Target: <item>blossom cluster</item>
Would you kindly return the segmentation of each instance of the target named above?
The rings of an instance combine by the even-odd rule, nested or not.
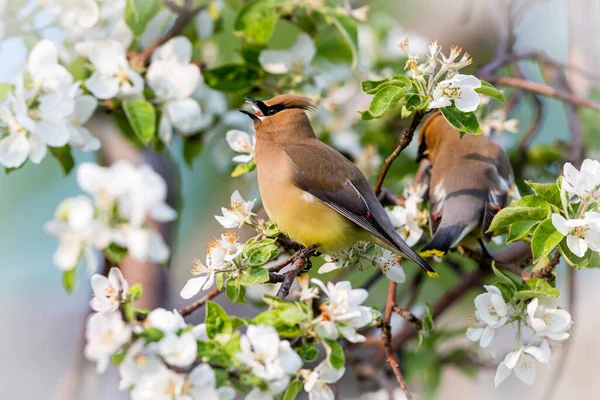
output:
[[[509,327],[515,330],[515,349],[506,355],[504,359],[498,366],[495,378],[496,387],[513,373],[523,382],[530,385],[534,382],[536,370],[534,359],[541,363],[546,364],[551,362],[553,350],[561,346],[562,342],[570,337],[570,329],[572,324],[571,315],[565,310],[558,308],[558,302],[556,298],[546,297],[535,297],[525,301],[514,298],[507,302],[499,287],[494,285],[485,285],[486,293],[478,295],[475,300],[475,319],[470,318],[470,325],[467,331],[467,336],[471,341],[478,342],[482,348],[489,348],[499,328]],[[530,331],[530,344],[524,345],[526,333],[524,327]]]
[[[149,220],[160,222],[171,221],[176,218],[176,212],[166,203],[167,189],[165,181],[147,164],[136,166],[126,161],[119,161],[108,167],[101,167],[92,163],[82,163],[77,170],[77,181],[80,188],[90,196],[82,195],[66,199],[56,208],[55,219],[45,224],[45,231],[58,239],[59,244],[54,256],[54,262],[57,267],[65,271],[74,269],[83,255],[90,271],[96,270],[98,262],[95,250],[105,251],[119,249],[126,250],[131,257],[141,261],[149,260],[158,263],[165,263],[169,257],[170,251],[161,235]]]

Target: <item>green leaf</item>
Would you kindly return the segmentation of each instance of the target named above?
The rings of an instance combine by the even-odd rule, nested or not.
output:
[[[312,362],[316,360],[318,356],[319,352],[317,348],[311,343],[305,343],[307,342],[303,343],[301,347],[295,349],[297,352],[305,362]]]
[[[156,115],[154,107],[148,101],[141,99],[135,100],[125,100],[123,103],[123,109],[131,127],[136,136],[137,136],[144,145],[148,145],[154,136],[156,127]]]
[[[72,293],[75,287],[76,283],[77,280],[76,275],[77,268],[75,267],[72,269],[64,272],[62,278],[62,282],[63,286],[69,295]]]
[[[143,288],[141,284],[139,283],[137,283],[129,287],[129,292],[132,296],[134,300],[137,300],[141,298],[143,293]]]
[[[356,21],[347,15],[336,11],[333,11],[326,14],[330,22],[338,29],[351,52],[352,58],[351,67],[354,69],[357,63],[358,39],[358,31]]]
[[[289,302],[270,295],[264,295],[263,297],[263,301],[269,306],[275,308],[283,308],[294,307],[294,304]]]
[[[450,125],[461,132],[465,132],[474,135],[479,135],[483,132],[480,127],[477,117],[473,112],[463,112],[457,109],[454,104],[447,107],[440,108],[442,114]]]
[[[119,366],[123,361],[126,355],[126,351],[120,351],[111,355],[111,361],[114,365]]]
[[[275,258],[279,255],[279,251],[275,239],[268,238],[255,243],[250,244],[245,246],[242,255],[249,261],[249,265],[253,267],[257,267],[263,265],[269,261]]]
[[[159,342],[164,337],[164,333],[159,329],[151,326],[146,326],[140,335],[140,337],[141,337],[145,338],[146,342],[150,343],[155,342]]]
[[[82,81],[88,78],[90,74],[89,61],[85,58],[81,57],[77,57],[70,65],[68,69],[72,76],[74,81]]]
[[[230,316],[230,319],[232,323],[232,328],[235,329],[239,327],[244,326],[248,324],[248,319],[246,318],[242,318],[235,316]]]
[[[371,102],[369,110],[361,112],[361,118],[364,120],[369,120],[375,118],[381,118],[388,110],[392,106],[400,100],[408,88],[405,84],[399,82],[392,85],[385,86],[377,92]]]
[[[118,245],[112,242],[109,246],[102,251],[105,257],[110,261],[115,264],[120,264],[123,260],[127,254],[127,249]]]
[[[250,89],[260,82],[262,78],[261,70],[246,64],[228,64],[210,70],[204,71],[203,75],[206,85],[213,89],[226,92],[240,92]]]
[[[301,381],[299,379],[295,379],[288,387],[283,396],[283,400],[294,400],[302,390],[303,389],[303,385]]]
[[[526,281],[523,289],[515,294],[515,298],[521,300],[525,300],[536,297],[553,297],[555,298],[560,296],[560,291],[552,286],[542,278],[533,278]]]
[[[244,286],[241,286],[237,280],[235,281],[231,280],[227,282],[226,289],[226,293],[228,297],[232,302],[242,304],[246,303],[246,290]]]
[[[12,89],[12,85],[11,84],[6,82],[2,82],[1,84],[0,82],[0,102],[3,102],[6,98]]]
[[[422,319],[422,331],[429,333],[434,330],[434,326],[433,313],[431,307],[428,305],[426,305],[426,312]]]
[[[561,195],[560,190],[557,183],[536,183],[525,179],[525,183],[533,190],[535,194],[547,200],[550,204],[554,205],[560,209],[562,208]]]
[[[494,87],[493,85],[485,81],[481,81],[481,87],[474,90],[478,93],[489,96],[499,100],[504,103],[505,103],[505,98],[503,92]]]
[[[71,153],[71,148],[68,144],[61,147],[48,147],[51,153],[58,161],[62,169],[65,176],[71,171],[75,164],[74,160]]]
[[[278,6],[283,5],[289,1],[284,0],[254,0],[247,3],[238,13],[234,25],[234,30],[237,35],[243,37],[245,41],[252,43],[266,43],[271,37],[273,33],[281,12]]]
[[[135,36],[140,36],[144,31],[148,22],[154,17],[163,6],[164,0],[126,0],[125,16],[125,21]]]
[[[517,291],[518,289],[516,283],[505,273],[496,268],[495,263],[494,261],[492,264],[492,268],[495,275],[498,279],[508,287],[512,292],[513,293]]]
[[[189,167],[192,167],[194,161],[197,156],[201,154],[203,147],[204,142],[201,134],[192,136],[188,137],[187,136],[183,142],[183,156],[186,163]]]
[[[429,97],[422,97],[417,94],[413,94],[407,97],[406,102],[404,106],[411,114],[416,111],[424,110],[428,106],[429,102]]]
[[[327,339],[323,339],[323,344],[325,348],[328,362],[333,369],[338,370],[345,366],[345,357],[344,352],[342,348],[336,340]]]
[[[564,235],[556,230],[550,217],[539,224],[534,232],[531,244],[534,261],[549,254],[563,239]]]
[[[269,272],[265,269],[261,267],[255,267],[250,269],[243,272],[238,279],[239,285],[250,286],[255,285],[267,282],[269,281]]]
[[[593,252],[587,251],[583,257],[579,257],[574,254],[568,247],[565,240],[559,244],[559,249],[562,256],[569,265],[576,268],[580,269],[585,268],[589,265],[591,261],[593,256]]]
[[[528,235],[533,228],[538,224],[538,221],[520,221],[514,223],[510,225],[507,240],[507,244],[527,239]]]
[[[229,317],[222,307],[215,303],[211,301],[207,301],[206,306],[206,319],[205,319],[207,335],[211,340],[218,334],[232,334],[232,323]]]
[[[238,177],[242,175],[246,174],[252,171],[256,168],[255,160],[251,160],[251,161],[245,164],[240,164],[235,167],[231,174],[231,177]]]
[[[491,224],[487,232],[492,232],[507,227],[513,223],[525,221],[540,221],[544,220],[550,216],[551,210],[550,204],[544,199],[538,196],[526,196],[514,202],[509,206],[503,209],[496,215]]]
[[[281,311],[279,315],[282,321],[287,325],[296,325],[303,321],[308,321],[308,314],[303,311],[297,307],[289,307]]]

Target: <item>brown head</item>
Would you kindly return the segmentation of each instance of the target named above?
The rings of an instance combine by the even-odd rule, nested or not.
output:
[[[460,136],[459,132],[450,126],[440,112],[437,112],[430,116],[423,124],[420,131],[419,138],[418,161],[425,158],[429,159],[434,164],[441,148],[450,144],[455,141],[457,142],[460,140]]]
[[[290,94],[284,94],[265,101],[256,100],[251,98],[246,98],[246,101],[251,104],[255,111],[254,113],[243,110],[239,111],[249,116],[253,120],[257,138],[268,136],[272,133],[276,134],[288,132],[295,132],[296,135],[305,136],[303,135],[315,136],[305,111],[314,111],[316,108],[310,99],[303,96]]]

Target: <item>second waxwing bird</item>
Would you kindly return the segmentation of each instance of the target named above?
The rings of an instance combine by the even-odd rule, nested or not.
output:
[[[431,163],[429,191],[430,209],[430,225],[432,240],[422,250],[420,254],[424,257],[445,255],[449,249],[455,247],[468,235],[473,232],[479,238],[489,242],[491,235],[487,231],[495,215],[507,204],[509,191],[514,187],[514,178],[512,169],[508,159],[501,147],[491,140],[483,136],[474,136],[466,134],[461,138],[459,131],[450,126],[441,113],[435,113],[422,126],[419,138],[419,158],[428,158]],[[482,244],[482,251],[487,252]]]
[[[257,167],[259,188],[266,213],[289,238],[307,247],[314,246],[325,252],[343,251],[361,239],[374,242],[417,263],[432,277],[438,276],[427,263],[407,245],[395,230],[388,216],[366,178],[357,167],[338,152],[322,142],[316,137],[306,112],[315,108],[308,98],[296,95],[281,95],[264,102],[248,98],[256,113],[240,110],[253,119],[256,133],[255,160]]]

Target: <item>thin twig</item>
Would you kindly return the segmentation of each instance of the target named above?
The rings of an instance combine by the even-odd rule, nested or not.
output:
[[[525,90],[537,94],[559,99],[573,104],[579,106],[587,107],[600,112],[600,103],[587,99],[576,96],[568,92],[556,89],[550,86],[513,77],[505,76],[493,76],[489,78],[489,82],[501,85],[508,86]]]
[[[283,282],[276,295],[279,299],[285,299],[289,294],[290,289],[296,277],[306,270],[306,267],[310,268],[312,265],[309,259],[316,253],[317,245],[302,249],[298,252],[299,254],[292,264],[291,270],[279,274],[269,273],[270,278],[274,275],[278,275],[276,282]],[[282,278],[279,281],[279,276]]]
[[[214,289],[208,293],[204,296],[195,302],[177,311],[184,317],[185,317],[204,305],[208,301],[215,297],[221,293],[218,289]]]
[[[417,317],[409,311],[400,307],[396,305],[396,306],[393,307],[393,311],[405,319],[409,322],[414,325],[417,330],[421,330],[422,328],[422,323],[421,319]]]
[[[384,163],[376,184],[374,188],[375,193],[379,196],[384,181],[387,174],[392,163],[411,142],[414,134],[418,126],[425,114],[424,112],[416,112],[409,127],[404,130],[400,138],[398,145],[389,157],[387,157]]]
[[[550,281],[556,279],[552,273],[554,269],[559,262],[561,256],[560,251],[556,250],[556,251],[552,259],[548,263],[547,265],[540,269],[530,274],[526,273],[522,273],[522,279],[526,281],[527,280],[537,278],[541,278],[545,280]]]
[[[396,301],[396,289],[397,285],[395,281],[390,281],[389,286],[387,302],[382,325],[381,339],[386,352],[387,362],[391,367],[401,388],[406,396],[407,400],[411,400],[412,398],[411,394],[407,386],[403,376],[399,368],[392,345],[392,336],[390,322],[392,313],[394,309]]]

